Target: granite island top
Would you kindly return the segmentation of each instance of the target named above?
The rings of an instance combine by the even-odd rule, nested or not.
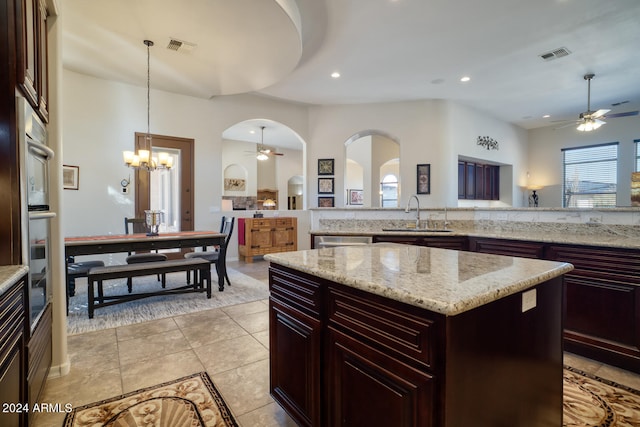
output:
[[[6,291],[8,289],[16,283],[22,276],[28,272],[28,267],[21,265],[9,265],[7,266],[0,266],[0,295],[4,294]]]
[[[537,260],[409,245],[380,243],[367,245],[327,248],[270,254],[263,256],[267,260],[274,263],[371,293],[449,316],[456,315],[534,286],[538,284],[571,271],[573,266],[567,263]]]

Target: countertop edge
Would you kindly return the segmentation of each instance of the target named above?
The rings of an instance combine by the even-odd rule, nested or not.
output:
[[[24,275],[28,272],[28,267],[24,265],[10,265],[6,266],[0,266],[0,297],[10,288]]]

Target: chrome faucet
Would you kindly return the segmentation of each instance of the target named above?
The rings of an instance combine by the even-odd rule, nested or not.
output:
[[[414,197],[417,205],[416,210],[416,229],[420,228],[420,204],[417,195],[412,195],[409,199],[407,203],[407,205],[405,209],[405,213],[409,213],[410,211],[410,207],[411,201]]]

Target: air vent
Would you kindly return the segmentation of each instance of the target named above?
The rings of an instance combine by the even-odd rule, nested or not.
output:
[[[612,105],[610,106],[618,106],[629,103],[630,101],[628,100],[623,101],[610,104]]]
[[[195,44],[180,40],[172,38],[171,38],[167,46],[167,49],[175,51],[186,52],[191,52],[196,46]]]
[[[541,54],[539,56],[546,61],[557,59],[562,57],[567,56],[572,52],[567,49],[567,48],[562,47],[552,51]]]

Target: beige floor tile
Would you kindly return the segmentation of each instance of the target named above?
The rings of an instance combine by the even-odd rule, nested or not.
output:
[[[268,329],[260,332],[253,333],[252,336],[268,349],[269,349],[269,331]]]
[[[169,331],[145,337],[123,341],[119,342],[119,354],[121,366],[127,365],[136,362],[155,359],[162,356],[183,351],[190,349],[189,343],[178,328],[175,330]]]
[[[69,357],[72,363],[76,360],[84,358],[89,355],[94,355],[108,353],[113,353],[118,351],[117,339],[115,329],[108,329],[99,331],[76,335],[69,336],[67,342]]]
[[[66,404],[71,403],[74,407],[83,405],[111,397],[122,393],[122,386],[119,369],[91,372],[76,369],[72,366],[70,373],[63,377],[48,379],[47,383],[42,395],[39,400],[41,402]]]
[[[268,311],[268,307],[266,307],[260,300],[252,302],[230,306],[221,308],[227,314],[232,318],[236,319],[234,318],[241,316]]]
[[[234,319],[240,326],[250,333],[262,332],[263,331],[268,331],[269,325],[269,315],[268,311],[263,311],[261,312],[255,313],[239,316],[235,316]]]
[[[147,336],[178,329],[178,326],[173,318],[165,318],[163,319],[155,320],[116,328],[116,333],[118,341],[122,341],[130,339],[141,338]]]
[[[207,371],[212,375],[265,359],[269,358],[268,351],[258,341],[249,335],[226,340],[196,348],[194,350],[205,367]]]
[[[277,403],[273,402],[248,413],[237,417],[236,418],[240,426],[245,427],[294,427],[297,425],[291,418]]]
[[[121,366],[122,378],[122,386],[125,393],[180,378],[195,373],[204,371],[204,367],[196,355],[192,350],[188,350],[163,356],[141,363],[134,363]]]
[[[599,377],[606,379],[625,386],[630,387],[636,390],[640,390],[640,375],[615,367],[607,365],[602,365],[594,374]]]
[[[203,322],[192,323],[190,327],[183,327],[181,331],[193,349],[205,345],[246,335],[249,333],[240,326],[232,319],[225,315],[224,317],[220,317]]]
[[[269,394],[269,361],[266,359],[233,369],[212,375],[212,379],[223,396],[223,398],[233,412],[237,416],[247,413],[265,405],[273,401]]]
[[[564,364],[574,368],[588,373],[593,374],[602,366],[602,363],[589,359],[583,357],[572,353],[564,352]]]
[[[174,319],[178,326],[182,328],[185,327],[191,327],[198,324],[206,324],[221,318],[226,318],[230,317],[220,308],[216,308],[214,309],[206,310],[174,317]]]

